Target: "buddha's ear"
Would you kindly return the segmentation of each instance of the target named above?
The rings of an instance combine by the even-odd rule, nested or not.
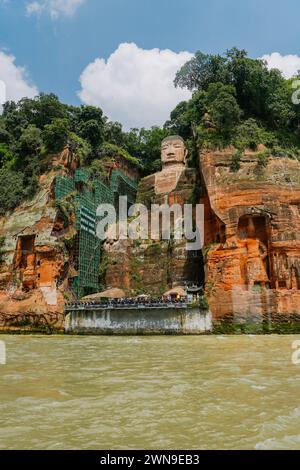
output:
[[[188,156],[188,152],[189,153],[187,148],[185,148],[184,157],[184,161],[186,162]]]

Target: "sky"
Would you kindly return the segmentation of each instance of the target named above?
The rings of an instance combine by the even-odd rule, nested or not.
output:
[[[190,96],[189,91],[174,88],[173,82],[176,71],[199,50],[208,53],[222,53],[234,46],[248,50],[250,58],[264,57],[272,67],[279,67],[287,77],[292,76],[300,67],[300,48],[299,33],[300,4],[298,0],[172,0],[0,0],[0,96],[1,92],[1,80],[6,84],[6,98],[16,100],[24,96],[34,97],[38,92],[55,92],[63,102],[74,104],[89,104],[99,106],[110,119],[120,121],[126,128],[159,125],[163,124],[176,104]]]

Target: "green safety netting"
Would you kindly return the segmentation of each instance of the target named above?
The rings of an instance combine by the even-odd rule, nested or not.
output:
[[[74,204],[75,208],[77,236],[75,252],[76,264],[78,275],[73,281],[72,289],[78,298],[99,291],[99,268],[101,260],[101,242],[96,236],[96,212],[99,204],[106,203],[117,205],[118,200],[118,196],[127,196],[129,205],[135,202],[137,190],[137,183],[124,174],[121,170],[113,170],[109,185],[99,179],[92,179],[89,170],[79,169],[74,172],[74,177],[68,177],[61,175],[56,176],[55,191],[55,195],[56,199],[62,199],[74,193]]]

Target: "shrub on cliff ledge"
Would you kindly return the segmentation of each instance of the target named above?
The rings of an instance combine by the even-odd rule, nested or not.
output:
[[[119,156],[123,158],[133,165],[134,166],[140,167],[140,163],[139,163],[138,159],[132,156],[125,150],[114,144],[113,144],[106,142],[101,146],[100,151],[100,156],[103,157],[114,157]]]
[[[238,150],[236,151],[235,151],[232,157],[232,160],[230,168],[232,172],[235,172],[239,170],[240,168],[240,162],[242,155],[242,151]]]
[[[268,160],[270,156],[270,151],[268,150],[264,150],[266,151],[260,152],[257,155],[257,165],[255,171],[258,176],[261,176],[263,173],[264,168],[266,168],[268,164]]]

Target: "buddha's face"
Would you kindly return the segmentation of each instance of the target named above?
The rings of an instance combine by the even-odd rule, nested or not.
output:
[[[163,167],[172,164],[180,164],[185,165],[187,153],[187,150],[184,143],[181,139],[175,137],[174,139],[167,139],[162,142],[161,151],[161,158]]]

